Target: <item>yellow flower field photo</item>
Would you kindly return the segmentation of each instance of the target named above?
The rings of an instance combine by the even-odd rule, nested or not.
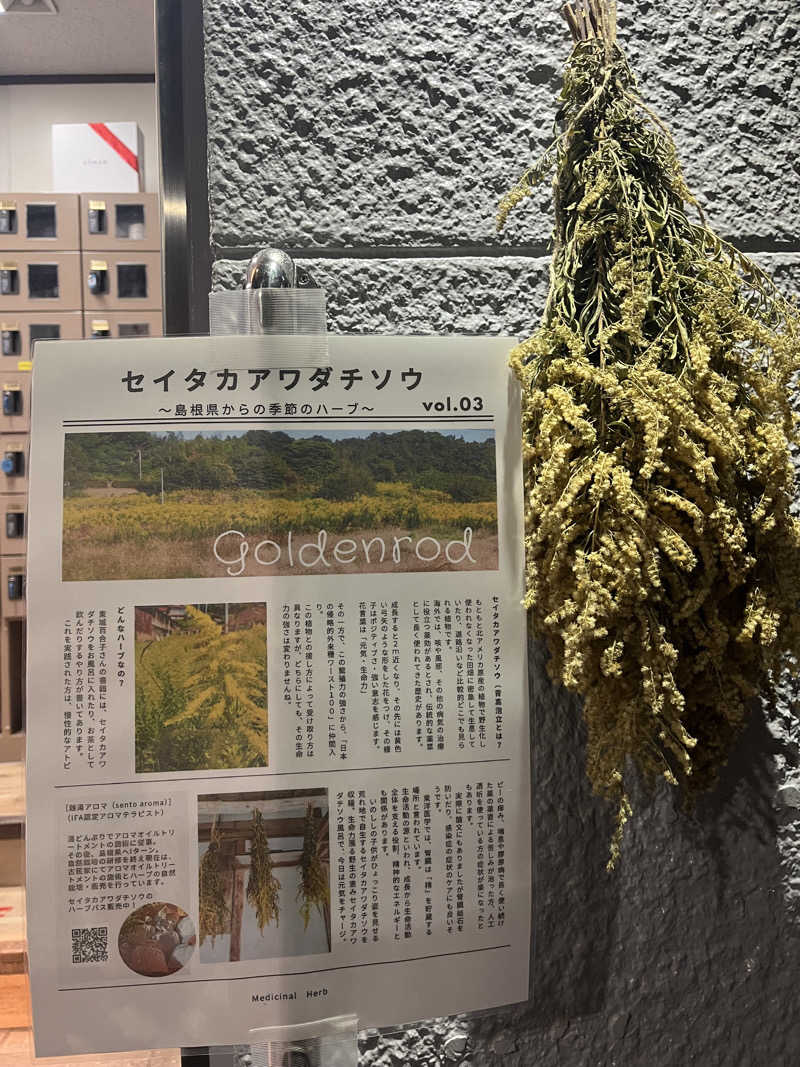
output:
[[[135,606],[135,766],[138,773],[261,767],[268,765],[267,658],[266,605],[262,603]]]
[[[68,434],[65,440],[62,577],[64,581],[442,570],[493,570],[497,568],[497,513],[494,436],[491,430],[274,432],[261,430],[195,433],[122,432]]]

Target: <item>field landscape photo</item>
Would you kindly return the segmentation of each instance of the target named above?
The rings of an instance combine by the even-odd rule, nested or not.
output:
[[[498,560],[495,442],[492,430],[461,429],[432,431],[414,429],[390,432],[352,431],[249,431],[69,433],[65,437],[62,579],[66,581],[459,570],[495,570]]]
[[[250,768],[268,765],[267,656],[266,605],[262,603],[216,604],[140,605],[135,606],[135,765],[137,773]]]

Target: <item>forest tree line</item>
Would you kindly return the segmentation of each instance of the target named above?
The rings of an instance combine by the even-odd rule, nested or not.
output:
[[[319,496],[330,499],[347,499],[374,492],[376,482],[403,482],[418,488],[440,490],[459,502],[495,499],[495,441],[473,442],[437,432],[412,430],[335,440],[320,436],[298,439],[279,431],[252,430],[238,436],[185,438],[177,434],[159,436],[146,432],[67,434],[65,445],[64,489],[67,496],[95,487],[133,488],[146,493],[160,492],[162,471],[166,491],[197,489],[257,489],[291,497]]]

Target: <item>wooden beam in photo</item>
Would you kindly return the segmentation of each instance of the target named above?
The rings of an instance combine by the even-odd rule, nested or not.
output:
[[[331,922],[331,918],[330,899],[322,905],[322,914],[327,942],[328,951],[331,951],[332,945]],[[328,877],[328,883],[330,883],[330,877],[329,864],[325,863],[325,871]]]
[[[305,817],[296,818],[272,818],[264,820],[264,826],[268,838],[282,838],[303,837],[305,826]],[[223,842],[244,837],[248,840],[252,835],[252,819],[217,823],[217,832]],[[198,838],[201,843],[211,840],[211,823],[200,825],[198,829]]]
[[[300,863],[302,859],[302,850],[296,849],[288,849],[286,850],[271,850],[271,855],[276,866],[292,866]],[[235,858],[239,863],[243,860],[249,860],[250,853],[247,848],[245,839],[234,842],[234,847],[224,860],[224,864],[233,864]],[[329,863],[330,854],[328,849],[326,845],[316,851],[322,863]]]
[[[294,863],[300,861],[302,854],[302,850],[298,849],[286,849],[282,850],[269,850],[274,862],[281,861],[287,861],[287,863]],[[236,843],[235,854],[240,863],[242,859],[249,859],[250,854],[247,848],[244,839]]]
[[[273,868],[287,868],[300,866],[301,860],[301,854],[297,853],[296,854],[287,856],[281,856],[273,859]],[[243,854],[238,864],[241,868],[249,871],[251,866],[249,854]]]
[[[317,813],[321,814],[324,806],[322,795],[274,797],[267,796],[263,799],[258,799],[258,795],[246,794],[232,794],[229,798],[208,800],[198,798],[198,816],[201,821],[210,820],[215,816],[237,815],[248,816],[254,810],[258,810],[265,816],[284,816],[295,812],[305,814],[309,803],[313,803]]]
[[[233,885],[231,915],[231,935],[229,959],[232,963],[241,960],[242,925],[245,894],[245,868],[241,865],[237,864],[233,872]]]
[[[229,922],[233,898],[234,880],[233,872],[227,862],[221,869],[223,896],[223,901],[227,910],[224,929],[219,932],[224,934],[229,932]]]

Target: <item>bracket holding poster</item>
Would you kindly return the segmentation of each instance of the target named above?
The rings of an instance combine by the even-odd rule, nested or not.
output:
[[[39,1056],[235,1043],[255,1027],[295,1025],[354,1011],[365,1028],[513,1003],[528,996],[530,901],[529,741],[523,591],[522,477],[517,388],[506,365],[510,338],[328,337],[329,366],[293,366],[274,338],[269,359],[256,358],[255,337],[106,342],[42,342],[34,369],[29,545],[29,939],[35,1038]]]

